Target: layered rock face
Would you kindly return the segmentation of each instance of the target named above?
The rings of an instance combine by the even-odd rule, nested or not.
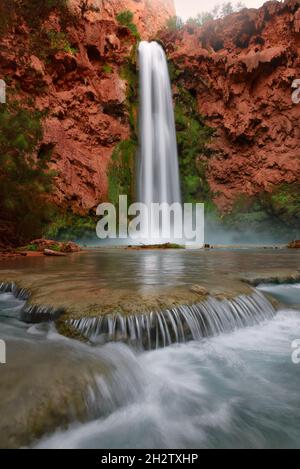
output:
[[[1,39],[0,58],[0,77],[7,77],[8,84],[7,91],[8,95],[24,102],[29,99],[31,107],[44,112],[46,116],[43,120],[44,136],[37,154],[52,151],[51,168],[56,172],[54,202],[64,210],[70,209],[74,213],[82,215],[93,213],[96,206],[102,201],[107,199],[107,167],[116,144],[130,136],[130,127],[127,101],[128,82],[124,73],[124,68],[133,58],[136,39],[128,28],[118,23],[116,15],[125,10],[132,10],[138,30],[144,39],[158,31],[174,11],[173,0],[142,0],[138,1],[112,0],[87,1],[85,10],[79,8],[85,3],[78,0],[69,0],[70,11],[77,17],[75,25],[69,24],[63,29],[60,10],[54,10],[48,19],[40,25],[39,30],[32,29],[20,18],[15,18],[12,26]],[[45,50],[44,38],[52,43],[52,51]]]
[[[246,9],[220,20],[210,22],[201,27],[189,25],[178,31],[163,33],[162,38],[169,57],[180,71],[178,79],[195,96],[200,114],[204,116],[207,124],[215,129],[215,135],[212,140],[213,155],[208,162],[207,177],[217,205],[223,212],[230,211],[238,194],[250,196],[266,191],[272,191],[281,184],[300,183],[300,105],[292,101],[292,82],[300,77],[300,1],[292,0],[284,3],[268,2],[259,10]]]
[[[168,18],[176,15],[174,0],[88,0],[87,4],[93,8],[84,16],[91,22],[104,19],[110,19],[123,11],[130,10],[134,15],[133,20],[137,27],[142,38],[146,40],[152,38],[159,30],[163,29]],[[80,9],[81,0],[69,0],[71,6],[75,11],[79,11]]]

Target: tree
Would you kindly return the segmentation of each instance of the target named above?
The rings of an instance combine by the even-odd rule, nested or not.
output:
[[[175,17],[172,17],[167,20],[167,25],[166,23],[167,28],[171,31],[179,30],[183,27],[184,23],[182,19],[178,16],[173,16]]]
[[[234,4],[228,2],[221,4],[217,5],[210,11],[200,13],[194,18],[190,18],[187,20],[187,24],[194,24],[198,26],[201,26],[210,21],[223,18],[235,12],[239,11],[246,7],[243,3],[239,1],[238,3]]]

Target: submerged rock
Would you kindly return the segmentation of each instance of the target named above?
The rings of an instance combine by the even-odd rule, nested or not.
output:
[[[202,296],[207,296],[209,293],[209,291],[204,287],[200,285],[192,285],[190,289],[193,292],[198,294]]]
[[[159,244],[155,244],[135,245],[130,245],[129,244],[128,249],[140,250],[138,249],[184,249],[184,246],[174,243],[167,242],[167,243]]]

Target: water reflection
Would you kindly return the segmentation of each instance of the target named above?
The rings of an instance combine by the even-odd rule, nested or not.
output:
[[[143,291],[148,288],[187,285],[199,282],[209,285],[221,284],[251,272],[277,271],[285,269],[297,271],[300,263],[300,252],[289,250],[225,250],[198,251],[178,250],[131,250],[120,248],[113,249],[107,248],[71,255],[67,258],[33,258],[5,261],[0,264],[0,279],[6,280],[6,273],[16,272],[25,277],[33,276],[36,284],[51,285],[53,289],[66,288],[83,288],[99,290],[107,288],[114,289],[129,289],[133,291]]]

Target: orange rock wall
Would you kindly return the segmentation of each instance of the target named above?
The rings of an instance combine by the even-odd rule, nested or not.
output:
[[[229,211],[238,194],[254,195],[263,191],[272,191],[277,184],[300,182],[300,105],[292,102],[292,84],[295,79],[300,78],[300,1],[290,0],[283,3],[269,2],[259,9],[245,9],[222,20],[210,22],[202,27],[187,26],[182,30],[163,34],[162,38],[169,56],[182,72],[180,79],[183,85],[192,91],[197,100],[199,112],[206,118],[206,123],[217,130],[211,145],[216,154],[209,160],[207,175],[209,184],[215,195],[215,201],[221,210]]]

